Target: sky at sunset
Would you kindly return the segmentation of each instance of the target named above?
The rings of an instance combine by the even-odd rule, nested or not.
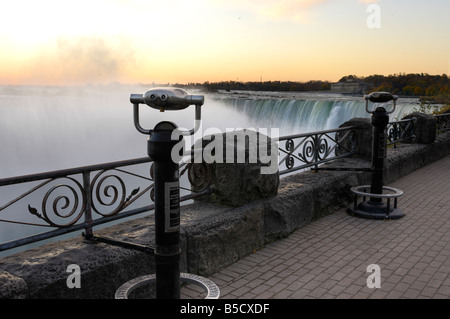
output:
[[[437,74],[450,73],[450,0],[444,0],[241,0],[1,0],[0,8],[0,85],[61,85],[106,84],[116,81],[123,83],[180,83],[213,81],[297,81],[320,80],[336,81],[345,75],[367,76],[372,74],[421,73]]]

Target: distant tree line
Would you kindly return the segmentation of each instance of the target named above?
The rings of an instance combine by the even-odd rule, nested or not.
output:
[[[386,91],[396,95],[409,96],[424,96],[428,97],[435,96],[444,96],[450,94],[450,79],[446,74],[440,75],[430,75],[425,73],[417,74],[406,74],[404,73],[400,74],[396,74],[387,76],[381,75],[373,75],[365,77],[358,77],[354,75],[343,76],[338,82],[361,81],[373,86],[371,91]]]
[[[331,83],[327,81],[311,81],[305,82],[283,81],[260,81],[250,82],[228,81],[222,81],[220,82],[206,82],[202,83],[174,84],[174,86],[179,86],[193,88],[200,88],[211,92],[221,90],[231,91],[234,90],[263,91],[294,91],[298,92],[315,91],[326,91],[331,89]]]
[[[372,75],[365,77],[359,77],[355,75],[348,75],[341,78],[338,82],[351,82],[362,81],[368,84],[370,91],[386,91],[396,95],[407,96],[425,96],[429,97],[436,96],[442,96],[450,94],[450,79],[446,74],[440,75],[430,75],[425,73],[415,74],[408,74],[403,73],[385,76],[383,75]],[[271,91],[295,91],[299,92],[308,91],[326,91],[331,89],[331,83],[327,81],[311,81],[305,82],[283,81],[258,81],[250,82],[228,81],[222,81],[220,82],[206,82],[202,83],[174,84],[177,86],[193,88],[200,88],[207,91],[228,90]]]
[[[386,91],[399,96],[411,96],[420,97],[421,104],[439,104],[443,105],[442,110],[450,109],[450,80],[447,74],[437,75],[430,75],[425,73],[415,74],[409,74],[401,73],[385,76],[376,74],[365,77],[361,77],[354,75],[343,76],[338,82],[365,82],[369,88],[367,93],[378,91]],[[196,88],[211,92],[222,90],[230,91],[235,90],[262,91],[294,91],[298,92],[315,91],[329,91],[331,88],[331,83],[327,81],[311,81],[305,82],[283,81],[262,81],[256,82],[223,81],[219,82],[206,82],[202,83],[174,84],[176,86],[188,88]]]

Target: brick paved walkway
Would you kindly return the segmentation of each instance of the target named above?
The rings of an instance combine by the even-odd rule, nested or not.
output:
[[[349,216],[343,209],[320,219],[294,232],[287,238],[273,243],[208,278],[217,284],[221,291],[221,299],[231,299],[244,298],[248,299],[343,298],[450,298],[450,154],[443,159],[414,172],[389,185],[404,190],[404,196],[399,199],[399,206],[407,216],[400,219],[389,221],[368,220]],[[381,275],[381,288],[368,288],[366,279],[373,274],[366,270],[370,264],[380,265]],[[182,297],[187,298],[195,296],[197,287],[190,285],[182,290]]]

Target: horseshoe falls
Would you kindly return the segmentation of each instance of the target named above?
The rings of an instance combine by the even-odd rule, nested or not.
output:
[[[13,91],[0,88],[0,178],[55,170],[146,156],[146,137],[136,131],[133,124],[132,106],[129,100],[130,93],[144,93],[149,87],[135,86],[114,88],[105,87],[57,88],[17,88]],[[335,94],[323,94],[280,92],[241,92],[237,93],[205,93],[205,102],[202,108],[202,125],[203,133],[210,129],[220,130],[244,128],[266,129],[269,134],[272,128],[278,128],[280,135],[297,134],[336,128],[346,121],[354,117],[370,117],[365,108],[364,97],[346,96]],[[194,115],[192,107],[176,112],[157,112],[143,105],[141,119],[144,126],[150,128],[162,120],[174,121],[179,127],[189,129],[193,127]],[[394,113],[389,116],[391,121],[401,119],[404,114],[412,112],[417,104],[417,99],[399,99]],[[392,103],[388,103],[386,109],[392,108]]]
[[[365,100],[361,97],[352,97],[338,98],[334,95],[328,97],[310,98],[306,99],[268,98],[245,99],[241,98],[229,99],[223,102],[230,108],[245,115],[251,127],[258,128],[279,128],[280,135],[297,134],[329,129],[337,128],[343,123],[354,117],[366,118],[370,118],[370,114],[366,112]],[[395,111],[390,115],[390,121],[400,120],[405,115],[414,111],[414,107],[418,104],[415,99],[399,99],[397,103]],[[385,107],[387,111],[392,110],[392,102],[378,105]],[[374,106],[369,105],[369,110]]]

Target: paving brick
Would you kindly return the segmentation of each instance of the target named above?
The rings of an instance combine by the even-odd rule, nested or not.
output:
[[[211,280],[216,281],[221,291],[221,298],[252,298],[256,299],[277,298],[304,299],[315,298],[327,299],[332,298],[344,299],[351,298],[363,299],[392,298],[437,298],[450,299],[450,190],[447,183],[450,178],[450,155],[412,173],[389,185],[403,190],[405,195],[399,200],[399,206],[407,215],[403,218],[391,221],[368,220],[350,216],[342,209],[309,224],[293,232],[288,238],[282,239],[246,257],[227,268],[211,276]],[[381,269],[381,288],[369,289],[366,284],[366,280],[370,274],[366,271],[368,264],[378,264]],[[184,287],[183,294],[188,298],[195,298],[199,291]]]
[[[274,293],[268,290],[269,291],[264,291],[264,292],[256,296],[255,299],[270,299],[274,294]]]
[[[411,289],[413,288],[409,289],[403,294],[404,299],[405,298],[410,299],[415,299],[420,295],[421,291],[417,289]]]
[[[269,291],[274,292],[272,293],[277,294],[281,292],[281,291],[285,291],[288,285],[286,284],[281,283],[277,283],[276,285],[271,286],[271,288],[269,288]]]
[[[246,278],[240,278],[242,279],[232,281],[229,285],[234,288],[238,288],[243,286],[246,285],[250,285],[249,280]]]
[[[440,294],[448,296],[450,299],[450,286],[445,286],[443,285],[439,287],[437,291],[437,294]]]
[[[301,290],[295,291],[295,292],[291,294],[291,298],[294,299],[300,299],[304,298],[308,295],[309,291],[310,290],[302,289]]]
[[[300,281],[296,281],[292,283],[286,287],[286,290],[291,290],[289,291],[295,292],[299,290],[303,287],[305,283]]]
[[[317,299],[322,297],[327,291],[325,288],[319,287],[317,287],[310,292],[309,292],[308,296],[312,298],[316,298]]]
[[[386,298],[393,299],[399,299],[403,296],[403,292],[394,290],[391,290],[391,292],[390,290],[388,294],[387,292]]]
[[[239,288],[233,291],[233,294],[237,296],[244,296],[249,292],[255,292],[249,287],[244,285]]]
[[[283,290],[273,295],[273,298],[276,299],[289,299],[292,294],[292,292],[284,289]]]

